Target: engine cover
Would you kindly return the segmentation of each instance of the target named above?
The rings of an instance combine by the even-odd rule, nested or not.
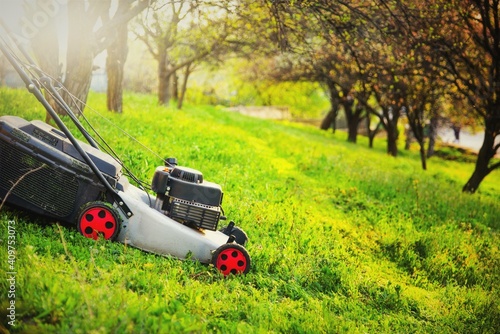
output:
[[[177,166],[173,168],[158,167],[155,172],[152,183],[152,190],[157,193],[157,203],[155,207],[167,215],[181,222],[201,228],[213,230],[216,230],[221,213],[220,206],[222,202],[223,193],[220,185],[208,181],[204,181],[202,173],[190,168]]]
[[[162,167],[158,167],[152,180],[152,189],[158,194],[166,195],[166,196],[180,199],[191,202],[212,206],[221,206],[223,193],[220,185],[208,181],[204,181],[201,172],[187,167],[175,167],[171,172]]]
[[[197,183],[193,183],[174,178],[169,178],[168,184],[170,189],[166,195],[176,198],[211,206],[220,206],[222,199],[222,191],[220,186],[214,183],[209,182]]]

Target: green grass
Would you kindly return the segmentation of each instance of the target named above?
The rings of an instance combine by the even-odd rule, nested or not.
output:
[[[253,267],[249,274],[225,279],[212,267],[195,262],[157,256],[110,242],[85,239],[72,228],[55,224],[10,208],[0,211],[0,257],[3,272],[7,272],[8,221],[16,221],[16,328],[7,324],[7,280],[1,279],[0,317],[5,328],[14,333],[329,333],[409,333],[496,333],[500,327],[500,234],[500,173],[496,171],[487,177],[475,195],[462,194],[460,190],[472,172],[474,164],[435,158],[429,160],[428,171],[421,171],[418,152],[403,151],[397,159],[385,154],[385,141],[377,138],[374,149],[368,149],[365,137],[356,145],[345,142],[345,133],[327,133],[305,125],[252,119],[214,107],[187,106],[181,111],[157,106],[153,97],[126,94],[123,115],[100,112],[162,156],[176,156],[180,163],[203,171],[205,179],[223,185],[225,214],[246,231],[250,239],[247,248],[252,257]],[[139,177],[148,181],[160,160],[133,143],[90,110],[87,115]],[[16,114],[31,119],[44,119],[44,111],[25,92],[0,88],[0,114]],[[103,110],[105,95],[92,95],[89,104]]]

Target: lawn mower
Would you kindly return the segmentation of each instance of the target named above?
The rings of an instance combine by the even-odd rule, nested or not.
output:
[[[38,68],[25,50],[18,44],[15,52],[3,38],[0,42],[0,49],[24,82],[27,88],[44,107],[56,124],[57,129],[40,120],[29,121],[16,116],[0,116],[0,199],[12,206],[74,226],[83,236],[95,239],[101,238],[122,243],[152,253],[184,259],[190,259],[213,265],[224,275],[248,273],[251,261],[245,246],[248,239],[246,233],[232,222],[219,229],[220,220],[227,220],[221,207],[223,192],[219,185],[205,180],[201,171],[179,165],[175,158],[166,158],[154,172],[149,190],[139,184],[134,186],[129,180],[137,181],[120,160],[95,140],[61,97],[59,91],[64,88]],[[44,96],[43,91],[50,95],[66,113],[88,143],[81,141],[74,136]],[[21,60],[16,54],[20,51],[26,60]]]

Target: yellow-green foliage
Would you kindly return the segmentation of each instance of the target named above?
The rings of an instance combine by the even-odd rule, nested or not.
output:
[[[386,156],[384,140],[377,139],[371,151],[362,137],[357,145],[345,142],[345,133],[330,134],[305,125],[252,119],[216,108],[188,106],[182,111],[156,106],[153,97],[127,94],[123,114],[100,113],[162,156],[176,156],[181,164],[201,170],[207,180],[221,184],[225,192],[223,205],[226,215],[246,231],[250,239],[248,247],[254,265],[249,274],[225,279],[211,266],[152,255],[117,243],[84,239],[74,228],[58,225],[11,208],[0,211],[0,259],[5,269],[7,256],[7,221],[15,221],[17,242],[16,327],[7,325],[7,280],[0,281],[0,313],[4,326],[12,332],[37,333],[315,333],[402,333],[413,332],[444,333],[496,333],[500,327],[500,259],[498,231],[500,227],[500,173],[496,171],[487,177],[475,195],[462,194],[460,189],[472,172],[473,164],[430,159],[428,172],[421,171],[417,152],[404,152],[397,158]],[[89,108],[85,113],[140,179],[149,180],[160,159],[132,142]],[[23,91],[0,89],[0,114],[15,114],[30,118],[44,118],[43,110]],[[105,104],[103,95],[92,95],[89,104],[100,110]]]

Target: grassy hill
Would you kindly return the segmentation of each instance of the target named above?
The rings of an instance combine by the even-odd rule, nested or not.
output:
[[[150,180],[159,159],[131,141],[109,122],[115,123],[161,156],[177,156],[180,164],[201,170],[207,180],[221,184],[225,192],[223,206],[226,214],[247,232],[253,267],[246,276],[224,278],[212,267],[195,262],[157,256],[111,242],[85,239],[74,229],[6,207],[0,213],[0,257],[3,272],[8,273],[8,224],[15,221],[16,327],[7,324],[9,280],[1,279],[0,317],[5,330],[15,333],[364,333],[496,333],[500,327],[500,201],[500,175],[498,171],[488,176],[475,195],[462,194],[460,190],[473,170],[473,164],[431,158],[428,171],[422,171],[417,152],[403,151],[398,159],[385,155],[385,142],[379,138],[371,151],[362,137],[357,145],[346,143],[344,133],[330,134],[305,125],[252,119],[214,107],[188,107],[181,111],[156,106],[153,97],[128,94],[124,100],[125,110],[122,116],[100,111],[110,122],[89,109],[85,113],[141,179]],[[44,119],[44,110],[24,91],[0,89],[0,114],[15,114],[30,119]],[[104,110],[104,95],[92,95],[89,104],[99,110]]]

